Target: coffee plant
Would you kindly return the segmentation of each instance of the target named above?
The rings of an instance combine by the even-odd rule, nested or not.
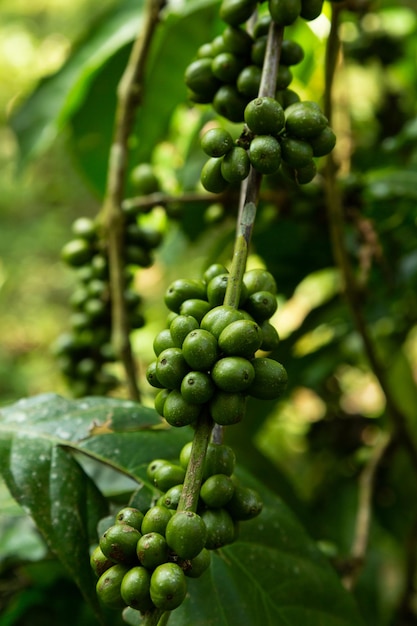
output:
[[[44,392],[4,407],[0,415],[0,471],[11,496],[36,525],[30,532],[60,563],[81,594],[85,608],[76,623],[142,626],[301,626],[408,626],[417,620],[417,513],[413,485],[417,468],[414,371],[416,308],[412,286],[417,270],[415,247],[409,234],[416,224],[416,110],[407,82],[417,29],[417,7],[411,2],[356,0],[213,0],[166,4],[162,0],[124,1],[106,12],[57,73],[42,83],[17,109],[11,121],[25,159],[44,148],[54,129],[67,130],[69,151],[100,202],[95,215],[77,215],[60,256],[73,284],[64,327],[50,349],[67,388],[67,396]],[[6,607],[4,626],[23,623]],[[372,89],[378,94],[380,109],[372,99]]]

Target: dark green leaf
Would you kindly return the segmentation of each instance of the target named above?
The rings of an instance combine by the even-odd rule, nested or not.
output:
[[[121,48],[133,39],[139,27],[142,1],[126,0],[100,19],[98,23],[89,26],[85,39],[81,41],[60,71],[42,81],[13,117],[12,124],[17,135],[23,162],[49,145],[66,125],[77,109],[82,105],[93,79],[107,61]]]

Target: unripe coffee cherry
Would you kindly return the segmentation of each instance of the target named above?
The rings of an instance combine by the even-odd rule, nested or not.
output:
[[[149,572],[145,567],[139,566],[135,566],[127,571],[122,580],[120,590],[121,596],[126,605],[131,607],[139,611],[144,612],[152,608],[153,604],[150,595],[150,580],[151,576]]]
[[[254,378],[254,371],[250,361],[242,357],[225,357],[217,361],[214,366],[211,373],[214,382],[218,388],[229,393],[238,393],[247,390],[251,385]]]
[[[158,608],[165,611],[170,611],[175,609],[182,603],[186,596],[187,586],[184,573],[180,566],[175,563],[165,563],[158,566],[152,574],[150,585],[150,594],[153,604]]]
[[[276,399],[281,396],[287,385],[287,373],[284,367],[278,362],[268,358],[256,358],[251,361],[254,369],[254,379],[252,384],[248,391],[249,394],[256,398],[268,400]]]
[[[229,132],[221,128],[211,128],[203,136],[201,140],[201,147],[206,154],[212,157],[220,157],[226,154],[234,145],[233,139]]]
[[[137,544],[137,556],[141,564],[148,569],[153,569],[159,565],[166,562],[168,558],[168,546],[164,536],[156,532],[151,532],[143,535],[139,540]]]
[[[221,169],[222,160],[218,158],[213,157],[206,162],[203,167],[201,173],[201,183],[206,190],[212,193],[220,193],[226,189],[229,184],[223,176]]]
[[[115,520],[115,524],[126,524],[140,531],[144,515],[141,511],[136,508],[132,507],[125,507],[116,514]]]
[[[118,563],[129,564],[133,562],[136,554],[136,545],[142,534],[137,529],[125,524],[116,524],[106,530],[100,539],[99,545],[103,553],[109,558]]]
[[[124,602],[121,593],[121,584],[124,576],[129,569],[125,566],[117,563],[105,571],[100,577],[97,582],[96,589],[97,595],[100,601],[110,608],[120,608],[124,606]]]
[[[155,505],[148,510],[145,514],[144,519],[142,523],[141,531],[143,535],[153,532],[160,533],[163,537],[165,534],[165,530],[168,523],[172,516],[173,511],[163,506]]]
[[[258,135],[252,139],[249,149],[249,158],[252,165],[258,172],[265,175],[269,175],[277,172],[281,164],[281,149],[279,141],[274,137],[270,135]]]
[[[244,113],[244,118],[246,123],[252,132],[258,135],[278,135],[284,127],[285,119],[284,111],[279,103],[274,98],[266,97],[259,97],[251,101],[246,107]]]
[[[168,523],[165,534],[168,545],[180,558],[187,559],[191,559],[197,556],[204,547],[206,538],[206,528],[202,519],[199,515],[191,511],[179,511],[174,514]]]

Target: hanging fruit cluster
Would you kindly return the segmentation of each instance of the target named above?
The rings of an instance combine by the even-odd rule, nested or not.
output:
[[[82,396],[90,394],[104,395],[118,384],[118,378],[106,371],[106,365],[114,361],[115,356],[111,343],[111,295],[107,249],[100,237],[100,230],[97,223],[90,218],[80,217],[72,224],[73,238],[63,247],[61,255],[64,262],[77,272],[77,286],[72,295],[70,302],[72,309],[70,320],[70,331],[61,335],[55,343],[53,350],[58,359],[58,364],[75,396]],[[161,233],[157,230],[139,222],[135,215],[126,214],[124,224],[125,289],[124,297],[128,313],[129,325],[132,330],[140,328],[144,325],[144,318],[141,310],[142,298],[133,288],[134,276],[138,267],[148,267],[153,263],[152,252],[161,242]]]
[[[203,482],[201,486],[197,512],[178,510],[185,475],[191,451],[191,443],[185,445],[180,454],[179,463],[174,463],[158,458],[148,465],[147,476],[158,492],[156,503],[144,512],[134,507],[125,507],[116,514],[113,525],[104,532],[90,559],[92,569],[98,578],[97,595],[105,605],[115,608],[129,606],[142,612],[154,609],[173,610],[183,602],[187,591],[187,577],[196,578],[201,576],[211,563],[211,551],[233,542],[237,536],[239,523],[256,517],[261,511],[262,503],[257,492],[241,484],[234,475],[235,457],[233,450],[229,446],[209,444],[204,466]]]
[[[218,114],[233,122],[246,122],[245,132],[235,142],[229,132],[221,128],[210,129],[202,138],[202,148],[210,158],[202,169],[201,180],[205,189],[213,193],[221,193],[232,183],[239,183],[247,177],[251,166],[263,175],[273,175],[280,171],[300,184],[309,183],[317,173],[314,158],[326,155],[334,148],[336,138],[318,104],[308,101],[301,101],[298,95],[288,87],[293,79],[290,67],[301,62],[304,56],[303,48],[294,40],[284,39],[282,43],[274,97],[258,97],[267,40],[267,34],[271,21],[281,27],[292,24],[299,15],[308,20],[315,19],[321,12],[322,2],[309,2],[273,0],[269,2],[269,12],[261,16],[255,24],[252,36],[241,26],[258,4],[250,1],[223,0],[219,14],[227,24],[224,33],[199,49],[198,56],[187,68],[185,78],[191,100],[201,103],[210,103]]]
[[[151,385],[160,389],[155,401],[155,407],[168,423],[177,427],[194,424],[207,409],[214,420],[218,425],[230,425],[241,421],[245,413],[247,397],[270,399],[278,398],[285,388],[287,379],[286,371],[281,364],[271,358],[255,356],[257,350],[270,351],[276,348],[279,342],[278,333],[269,321],[277,308],[275,279],[267,270],[252,270],[244,273],[239,309],[223,304],[229,278],[228,270],[222,264],[214,264],[207,269],[202,280],[177,279],[169,287],[165,296],[165,303],[171,312],[168,317],[168,327],[157,335],[154,342],[154,351],[157,358],[147,368],[147,378]]]

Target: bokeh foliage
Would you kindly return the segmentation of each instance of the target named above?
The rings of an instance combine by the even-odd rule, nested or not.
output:
[[[59,252],[75,216],[96,214],[104,186],[117,86],[141,13],[140,2],[105,3],[98,12],[91,2],[54,2],[44,3],[4,3],[2,74],[6,88],[1,97],[9,115],[1,120],[1,161],[2,213],[0,273],[1,289],[0,397],[2,404],[52,389],[68,395],[49,352],[50,343],[65,327],[73,278],[59,263]],[[250,265],[265,264],[278,280],[280,306],[275,321],[282,339],[276,357],[287,366],[290,384],[285,398],[278,404],[253,405],[247,421],[227,433],[242,463],[262,482],[283,498],[342,575],[348,565],[358,504],[358,487],[361,471],[392,427],[378,380],[371,368],[342,290],[342,281],[332,255],[322,179],[302,189],[266,180],[254,237]],[[347,2],[341,25],[344,61],[336,72],[334,126],[338,136],[336,152],[345,217],[344,238],[361,292],[361,304],[370,336],[385,367],[389,385],[407,420],[411,436],[417,440],[416,420],[417,308],[416,296],[417,82],[416,48],[417,2]],[[199,132],[212,115],[206,107],[189,108],[181,74],[198,46],[219,32],[214,2],[188,2],[176,5],[159,32],[153,48],[145,86],[148,96],[139,112],[131,162],[152,161],[167,193],[178,193],[195,188],[204,158],[198,144]],[[416,525],[415,472],[400,440],[392,444],[376,476],[369,550],[355,593],[366,624],[405,626],[417,618],[415,585]],[[211,260],[230,263],[236,209],[232,205],[213,208],[198,204],[157,215],[165,224],[166,238],[153,267],[138,274],[137,285],[146,302],[147,326],[133,336],[134,350],[142,367],[151,359],[152,335],[163,326],[166,312],[160,301],[168,281],[179,276],[195,277]],[[69,583],[28,520],[3,489],[0,557],[7,608],[2,626],[27,624],[27,612],[37,606],[41,625],[49,593]],[[294,87],[305,99],[321,100],[324,90],[324,56],[331,9],[326,1],[324,16],[310,27],[302,23],[291,29],[306,51],[305,61],[295,69]],[[28,548],[23,555],[9,520],[16,520]],[[78,599],[81,625],[95,623]],[[143,382],[145,404],[152,405],[152,393]]]

